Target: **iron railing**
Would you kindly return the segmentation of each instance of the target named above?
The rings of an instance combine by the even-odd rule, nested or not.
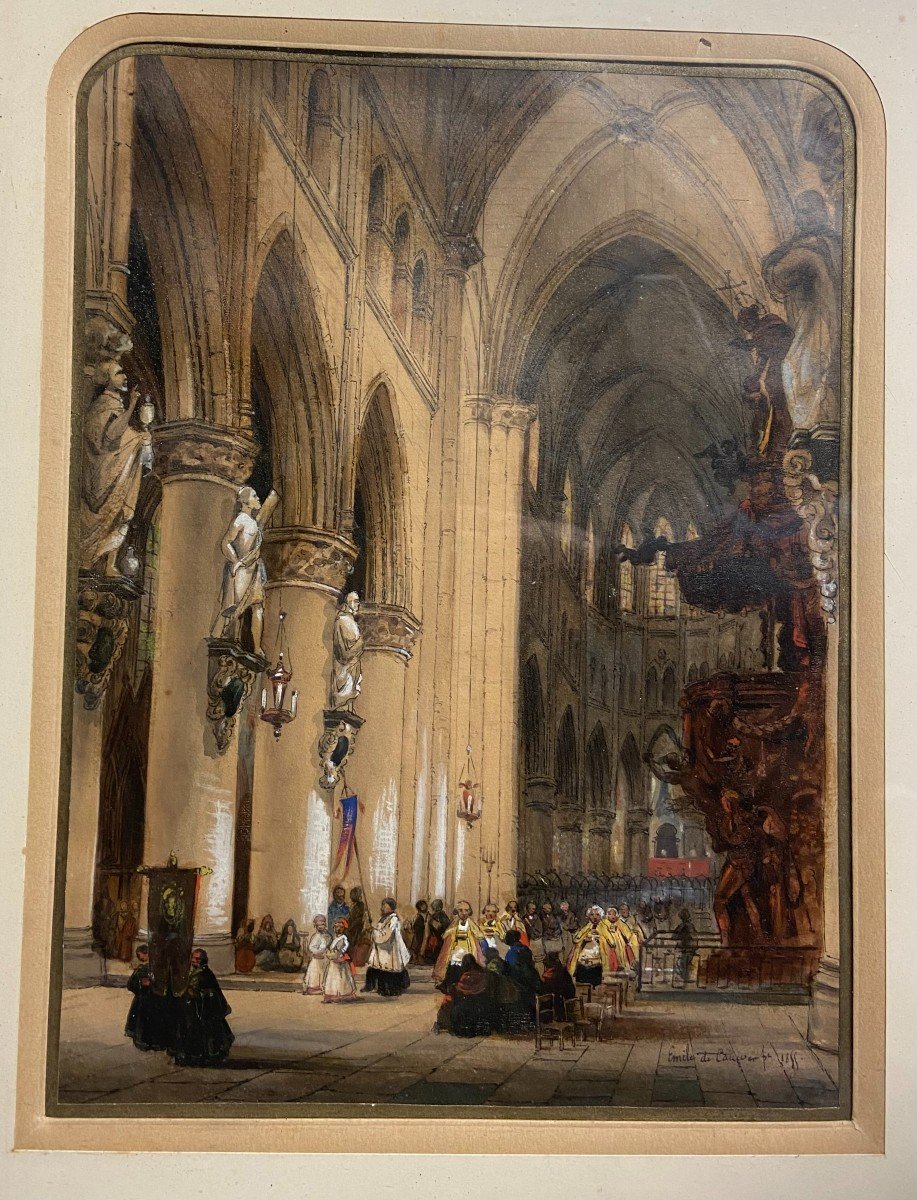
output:
[[[618,906],[626,902],[634,911],[641,905],[662,905],[670,909],[683,907],[711,912],[716,886],[715,878],[694,878],[681,876],[652,877],[580,873],[568,875],[552,871],[544,873],[534,873],[523,876],[518,886],[520,902],[534,901],[539,905],[549,901],[556,907],[563,900],[567,900],[578,915],[582,915],[591,905]]]
[[[819,953],[815,948],[798,947],[726,946],[716,945],[716,934],[701,935],[687,947],[680,945],[671,934],[654,934],[641,946],[637,987],[643,993],[658,991],[737,992],[758,992],[772,990],[807,990],[818,966]]]

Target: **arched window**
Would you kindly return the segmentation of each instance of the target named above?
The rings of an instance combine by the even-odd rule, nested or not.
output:
[[[592,512],[588,516],[586,535],[585,588],[585,596],[587,603],[594,606],[596,602],[595,590],[596,578],[596,556],[594,522]]]
[[[571,710],[569,706],[565,711],[558,728],[555,752],[555,781],[558,794],[569,803],[574,803],[578,795],[577,761],[578,757],[575,724]]]
[[[410,339],[412,352],[422,362],[426,360],[427,335],[431,313],[428,293],[427,272],[424,260],[421,255],[413,264],[412,278],[411,334]]]
[[[678,835],[676,826],[670,823],[664,823],[657,828],[654,850],[656,858],[678,858]]]
[[[387,210],[387,177],[385,164],[379,163],[373,168],[370,176],[367,215],[367,275],[374,286],[378,289],[382,287],[382,281],[389,278],[391,271],[391,247],[388,239],[386,226]]]
[[[628,559],[619,563],[618,584],[618,591],[619,607],[621,611],[633,612],[635,604],[635,588],[634,565]],[[632,549],[635,545],[634,535],[629,525],[625,523],[622,527],[621,536],[621,543]]]
[[[306,94],[302,119],[305,128],[301,137],[312,174],[322,188],[332,199],[336,198],[339,172],[341,136],[338,126],[334,93],[329,73],[321,67],[312,72]]]
[[[161,536],[161,511],[158,507],[148,527],[144,557],[143,582],[143,593],[140,603],[137,643],[133,676],[133,683],[135,692],[139,689],[145,674],[152,667],[155,645],[154,629]]]
[[[533,656],[527,660],[523,668],[521,694],[522,707],[521,720],[521,728],[523,741],[523,758],[527,775],[532,776],[543,775],[545,768],[545,747],[544,706],[540,672],[537,659]]]
[[[569,470],[565,474],[561,501],[560,524],[560,541],[562,552],[569,562],[572,554],[573,534],[573,493]]]
[[[677,690],[675,670],[674,666],[668,665],[665,670],[662,679],[662,698],[661,696],[662,707],[665,711],[673,712],[677,705]]]
[[[665,551],[659,551],[649,571],[648,606],[649,616],[673,616],[677,613],[678,587],[674,574],[665,569]],[[668,538],[669,542],[675,541],[672,528],[666,519],[661,518],[657,521],[654,531],[655,536]]]
[[[526,453],[528,478],[533,490],[537,489],[538,483],[539,449],[540,425],[537,415],[530,425],[527,434],[527,449]]]
[[[411,283],[411,275],[409,266],[411,235],[410,219],[407,212],[401,212],[395,221],[393,240],[393,252],[391,313],[402,333],[407,334],[408,312],[408,299]]]
[[[274,61],[271,65],[270,92],[271,100],[281,116],[286,120],[289,91],[290,69],[289,63],[284,61]]]
[[[658,711],[659,707],[659,683],[658,674],[655,667],[651,667],[646,675],[645,682],[645,704],[647,710],[653,712]]]
[[[380,163],[372,171],[370,177],[368,205],[368,227],[371,232],[385,223],[386,209],[386,173],[384,165]]]
[[[586,794],[590,805],[595,808],[610,807],[613,802],[611,795],[608,748],[603,726],[597,725],[591,734],[586,753]]]

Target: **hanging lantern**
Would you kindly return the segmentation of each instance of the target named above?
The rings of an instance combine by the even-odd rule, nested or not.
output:
[[[459,795],[457,807],[457,814],[460,819],[466,821],[469,831],[481,817],[483,809],[483,799],[480,793],[480,784],[474,781],[475,771],[470,745],[468,745],[466,765],[464,777],[459,783]]]
[[[280,612],[277,639],[278,653],[276,666],[265,671],[270,686],[262,690],[260,713],[261,720],[272,726],[275,739],[279,740],[284,726],[295,719],[297,706],[298,693],[294,690],[290,696],[289,707],[287,707],[287,690],[292,678],[292,670],[284,663],[283,637],[286,612]]]

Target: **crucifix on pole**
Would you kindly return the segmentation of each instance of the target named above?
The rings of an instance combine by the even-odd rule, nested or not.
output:
[[[487,895],[487,903],[490,904],[492,900],[492,873],[496,860],[496,854],[491,848],[486,851],[481,851],[481,861],[486,868],[488,880]]]

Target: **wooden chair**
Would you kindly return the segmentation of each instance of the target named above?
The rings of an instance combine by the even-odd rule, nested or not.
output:
[[[566,1001],[565,1005],[567,1020],[574,1026],[574,1046],[576,1039],[576,1034],[581,1034],[583,1043],[587,1042],[587,1033],[592,1030],[596,1043],[601,1039],[601,1029],[606,1013],[606,1005],[602,1003],[586,1003],[583,997],[577,996]]]
[[[593,986],[590,984],[576,983],[575,985],[577,997],[581,997],[587,1005],[592,1002],[593,990]]]
[[[549,1041],[558,1040],[560,1050],[564,1049],[564,1037],[568,1032],[574,1047],[576,1033],[574,1024],[568,1020],[562,1021],[556,1021],[554,1014],[554,997],[550,995],[537,995],[536,999],[535,1022],[535,1047],[537,1052],[542,1049],[542,1041],[546,1036]]]

